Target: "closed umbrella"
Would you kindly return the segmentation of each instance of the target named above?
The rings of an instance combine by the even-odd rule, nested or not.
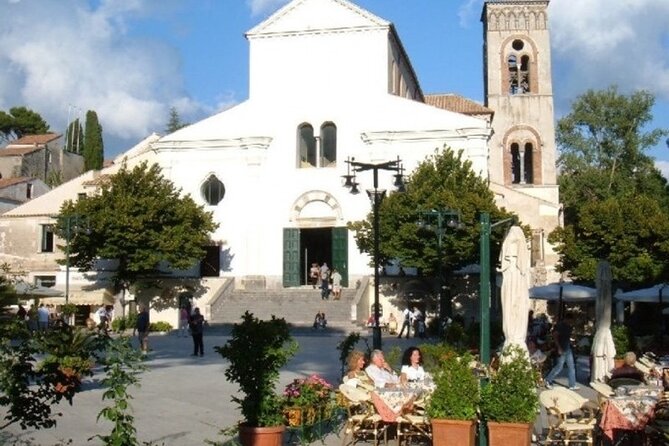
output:
[[[501,300],[503,313],[503,330],[505,338],[504,347],[514,344],[527,351],[525,340],[527,332],[527,316],[529,308],[529,302],[528,291],[530,283],[530,255],[524,233],[519,226],[512,226],[509,231],[502,245],[500,256],[500,271],[502,275]]]
[[[612,298],[611,286],[612,280],[611,268],[609,263],[605,261],[600,261],[597,268],[596,277],[597,292],[596,307],[596,329],[591,352],[593,358],[592,363],[591,380],[596,381],[604,381],[609,374],[610,370],[614,367],[614,359],[616,352],[610,328],[611,324]]]

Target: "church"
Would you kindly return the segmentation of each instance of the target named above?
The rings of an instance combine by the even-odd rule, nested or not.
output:
[[[484,105],[455,94],[433,95],[424,92],[394,25],[347,0],[293,0],[246,33],[249,46],[249,99],[229,109],[167,135],[150,137],[115,160],[116,165],[95,173],[90,172],[0,217],[3,257],[10,260],[40,253],[40,227],[49,224],[63,200],[94,190],[96,176],[113,173],[124,159],[130,165],[143,160],[159,164],[167,178],[211,212],[218,226],[202,264],[190,271],[191,276],[234,278],[238,287],[274,289],[307,285],[309,265],[324,262],[340,271],[346,287],[371,273],[368,256],[360,253],[346,223],[366,218],[372,205],[364,191],[376,182],[369,171],[355,174],[361,194],[353,195],[341,182],[352,173],[348,161],[376,164],[390,162],[398,170],[378,172],[378,188],[391,193],[396,175],[409,174],[422,160],[446,146],[463,153],[477,174],[488,181],[499,205],[513,211],[532,228],[531,252],[536,281],[552,281],[557,257],[545,239],[561,220],[555,164],[556,159],[547,0],[489,0],[483,6],[484,50]],[[23,226],[35,225],[33,243],[10,243],[12,226],[23,220]],[[55,255],[30,263],[40,268],[29,268],[31,276],[51,274],[59,270]]]

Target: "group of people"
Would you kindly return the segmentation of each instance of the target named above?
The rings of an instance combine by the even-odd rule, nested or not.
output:
[[[406,328],[406,338],[409,338],[412,328],[414,332],[414,337],[425,338],[426,334],[426,323],[424,314],[416,307],[407,306],[402,314],[403,320],[400,332],[397,337],[401,338]]]
[[[54,305],[41,303],[37,306],[33,306],[28,310],[22,305],[18,305],[16,316],[18,320],[25,321],[28,327],[32,331],[47,331],[50,327],[52,325],[62,320],[62,314],[58,313]]]
[[[312,263],[310,270],[310,280],[314,289],[319,287],[321,291],[321,300],[328,300],[331,293],[334,300],[339,300],[341,297],[341,287],[342,277],[340,273],[336,268],[330,269],[325,261],[320,267],[317,263]]]
[[[189,331],[193,341],[193,352],[190,356],[203,356],[204,352],[203,337],[205,320],[198,307],[194,307],[190,313],[187,307],[180,308],[180,326],[178,332],[185,337]],[[140,349],[145,354],[149,353],[148,337],[150,329],[150,318],[148,308],[143,305],[138,313],[135,328],[133,332],[137,333]]]
[[[424,371],[422,353],[418,347],[412,346],[405,350],[402,356],[400,374],[396,373],[386,361],[383,351],[379,350],[372,350],[368,365],[364,353],[358,350],[353,350],[347,357],[347,371],[343,379],[343,383],[356,387],[360,387],[366,390],[373,390],[374,388],[397,389],[401,388],[412,382],[423,382],[429,375]]]

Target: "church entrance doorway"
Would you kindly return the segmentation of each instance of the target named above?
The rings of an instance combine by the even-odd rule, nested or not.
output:
[[[331,269],[336,268],[342,276],[342,286],[348,286],[348,229],[344,227],[323,227],[321,228],[284,228],[283,279],[283,287],[292,287],[301,286],[309,283],[309,269],[312,263],[317,263],[321,266],[325,261]]]

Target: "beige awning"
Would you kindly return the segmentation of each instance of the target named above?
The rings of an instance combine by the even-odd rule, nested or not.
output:
[[[114,294],[108,290],[103,288],[104,289],[86,290],[71,290],[69,293],[69,303],[77,305],[114,305]],[[40,298],[41,302],[57,305],[65,304],[65,296],[61,297],[50,297]]]

